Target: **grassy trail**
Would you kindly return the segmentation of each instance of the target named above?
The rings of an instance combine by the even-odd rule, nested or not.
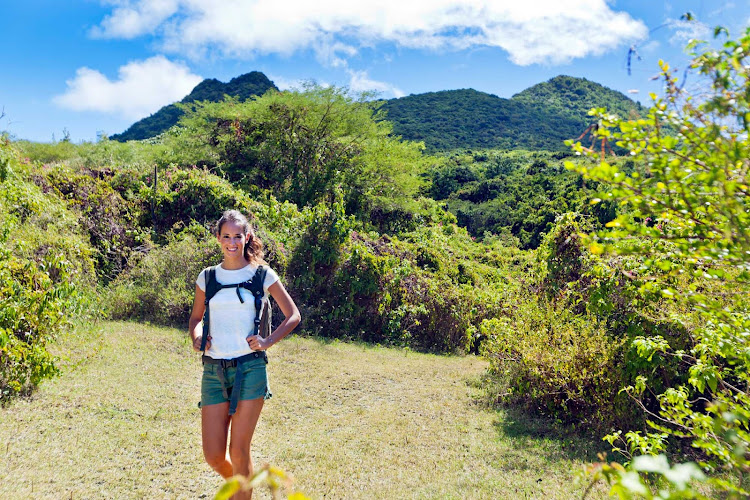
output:
[[[581,487],[574,484],[572,471],[585,455],[586,442],[544,438],[540,425],[484,408],[478,401],[477,383],[486,365],[474,357],[444,357],[363,345],[290,337],[270,350],[269,374],[274,395],[264,408],[252,451],[256,465],[270,462],[295,475],[297,487],[313,498],[525,498],[566,499],[580,496]],[[198,407],[200,362],[190,351],[183,332],[133,323],[104,323],[93,330],[62,340],[58,349],[66,358],[63,376],[43,384],[32,399],[21,400],[0,411],[0,498],[212,498],[222,482],[202,461]],[[264,491],[256,498],[268,498]]]

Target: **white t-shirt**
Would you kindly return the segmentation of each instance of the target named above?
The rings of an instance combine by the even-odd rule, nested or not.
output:
[[[245,339],[253,333],[255,314],[255,307],[253,295],[250,291],[243,288],[239,288],[244,304],[239,299],[235,288],[226,288],[218,291],[210,301],[210,324],[211,348],[206,350],[205,354],[215,359],[232,359],[253,352]],[[223,284],[235,284],[250,280],[255,274],[257,266],[252,263],[243,268],[235,270],[226,270],[221,265],[217,266],[215,276],[218,283]],[[277,273],[267,266],[267,270],[263,286],[264,290],[264,299],[268,298],[268,288],[279,279]],[[196,285],[205,292],[207,267],[199,275],[196,281]]]

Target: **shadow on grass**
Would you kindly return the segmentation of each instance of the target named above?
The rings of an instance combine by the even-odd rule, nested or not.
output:
[[[597,454],[611,452],[611,447],[593,432],[571,428],[548,418],[531,414],[525,410],[513,407],[504,407],[496,410],[498,419],[493,423],[498,433],[514,441],[519,448],[532,448],[544,450],[549,460],[567,460],[585,462],[593,462],[598,460]]]
[[[605,453],[612,457],[611,447],[601,439],[605,432],[563,423],[518,406],[498,403],[497,396],[507,389],[500,380],[485,373],[480,377],[468,383],[475,389],[474,403],[484,407],[495,414],[496,418],[493,424],[499,437],[509,439],[516,450],[535,450],[543,452],[545,461],[554,462],[562,460],[588,463],[598,461],[598,453]],[[514,465],[506,464],[506,468],[522,470],[526,468],[521,462]]]

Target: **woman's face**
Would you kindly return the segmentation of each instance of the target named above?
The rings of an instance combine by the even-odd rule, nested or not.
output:
[[[231,260],[244,258],[244,247],[247,240],[247,236],[242,226],[230,221],[223,223],[219,233],[218,238],[224,257]]]

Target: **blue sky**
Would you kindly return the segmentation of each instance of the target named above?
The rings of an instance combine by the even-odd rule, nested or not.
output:
[[[657,60],[662,58],[681,70],[687,61],[683,48],[689,38],[711,39],[713,26],[723,25],[736,35],[750,24],[750,1],[668,0],[376,0],[363,3],[352,0],[174,0],[8,0],[0,3],[2,54],[0,58],[0,131],[7,131],[13,138],[40,141],[60,140],[66,130],[74,142],[95,140],[99,133],[118,134],[134,122],[183,97],[205,77],[224,81],[253,70],[262,71],[284,90],[307,80],[348,87],[354,91],[374,90],[386,98],[446,89],[471,88],[508,98],[530,86],[561,74],[585,77],[648,103],[648,92],[659,92]],[[628,74],[626,65],[629,47],[634,47],[643,60],[632,60],[632,74]],[[688,23],[679,20],[686,11],[698,20]]]

